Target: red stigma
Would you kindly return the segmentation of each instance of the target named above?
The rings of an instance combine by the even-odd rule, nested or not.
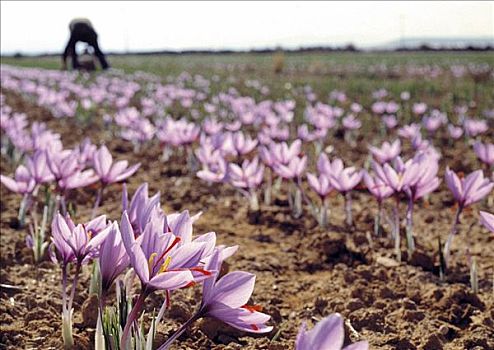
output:
[[[212,272],[209,271],[199,267],[193,267],[189,269],[189,270],[201,273],[202,274],[208,276],[212,275]]]
[[[258,305],[247,305],[247,304],[241,307],[241,308],[245,309],[251,312],[252,313],[257,312],[261,312],[262,310],[262,306]]]
[[[197,283],[193,281],[190,282],[186,285],[182,288],[187,288],[194,287]]]
[[[251,324],[251,328],[256,331],[260,330],[259,329],[259,327],[255,324]]]
[[[156,259],[155,265],[163,259],[163,257],[181,241],[181,238],[179,237],[175,237],[174,241],[172,243],[160,256],[157,260]]]

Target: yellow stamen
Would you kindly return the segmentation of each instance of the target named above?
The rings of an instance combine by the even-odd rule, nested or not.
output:
[[[151,254],[148,260],[148,267],[150,272],[151,272],[153,268],[153,264],[154,260],[157,255],[157,253],[155,252]]]
[[[165,260],[165,261],[162,265],[159,271],[159,273],[165,272],[170,264],[171,262],[171,256],[168,256]]]

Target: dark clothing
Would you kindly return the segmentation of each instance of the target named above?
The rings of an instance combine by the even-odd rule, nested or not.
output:
[[[97,34],[90,24],[85,22],[77,22],[75,23],[71,23],[70,30],[71,28],[71,33],[69,41],[64,51],[63,56],[63,61],[66,62],[67,56],[72,56],[72,65],[74,69],[80,68],[76,51],[76,43],[80,41],[88,44],[94,48],[94,53],[99,60],[103,69],[110,68],[103,53],[100,49],[98,43],[97,38]]]

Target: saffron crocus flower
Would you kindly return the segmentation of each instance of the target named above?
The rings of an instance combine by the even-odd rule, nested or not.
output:
[[[343,170],[344,166],[343,162],[341,159],[337,158],[331,162],[328,157],[325,153],[321,153],[318,158],[317,165],[318,172],[325,175],[329,178],[329,176],[338,174]]]
[[[27,211],[31,205],[31,201],[33,193],[36,189],[36,183],[28,169],[23,165],[19,165],[16,169],[15,174],[13,179],[4,175],[0,175],[0,182],[11,191],[16,193],[23,194],[23,198],[19,207],[18,218],[20,228],[23,227],[25,222],[25,215]]]
[[[482,170],[478,170],[471,173],[465,178],[460,179],[454,172],[447,168],[445,175],[446,184],[447,184],[460,208],[464,208],[472,204],[481,200],[485,197],[492,191],[494,184],[489,179],[484,177]]]
[[[316,219],[321,227],[324,228],[327,226],[327,215],[328,210],[327,205],[327,197],[333,188],[330,183],[329,179],[325,174],[320,174],[318,177],[312,173],[308,173],[307,178],[309,185],[318,195],[321,201],[321,205],[317,214]]]
[[[257,156],[252,161],[244,160],[241,166],[233,163],[229,165],[227,177],[229,182],[235,187],[241,190],[249,199],[251,210],[255,211],[259,210],[259,207],[256,190],[262,182],[264,174],[264,165],[260,164]]]
[[[343,348],[345,336],[344,332],[343,319],[340,314],[336,313],[328,316],[317,323],[309,332],[305,323],[303,323],[297,336],[295,347],[296,350],[343,350],[367,350],[369,347],[367,341],[358,342]]]
[[[383,122],[388,129],[392,129],[396,127],[398,125],[398,121],[395,115],[383,115],[381,119],[382,119]]]
[[[112,223],[107,237],[100,246],[99,253],[99,262],[101,277],[102,296],[103,300],[102,305],[104,305],[104,298],[115,280],[129,265],[129,257],[123,244],[120,231],[116,221]]]
[[[64,217],[58,212],[52,222],[52,240],[59,253],[63,259],[63,263],[70,262],[69,258],[70,256],[69,250],[72,250],[74,260],[80,265],[87,263],[89,260],[98,255],[97,249],[109,233],[110,229],[106,222],[106,215],[102,215],[92,220],[85,224],[79,224],[76,226],[68,215]]]
[[[343,118],[342,123],[343,127],[347,130],[353,130],[358,129],[360,128],[362,124],[361,121],[356,118],[353,114],[349,114],[349,115]]]
[[[401,252],[400,243],[401,239],[400,232],[400,228],[399,205],[400,201],[399,194],[406,189],[413,179],[415,179],[419,171],[417,163],[413,163],[411,160],[406,163],[404,163],[400,157],[397,157],[394,162],[394,168],[388,162],[382,166],[376,162],[372,162],[372,166],[377,176],[387,185],[394,190],[395,204],[393,208],[394,214],[394,224],[392,233],[395,243],[395,253],[398,260],[401,261]]]
[[[207,181],[209,183],[216,183],[223,182],[227,174],[228,164],[221,154],[219,150],[213,152],[212,158],[208,159],[208,163],[203,163],[203,168],[199,171],[198,171],[196,175],[203,180]]]
[[[93,218],[96,214],[96,212],[102,197],[104,189],[109,184],[122,181],[135,173],[140,166],[140,163],[134,165],[128,168],[128,161],[124,160],[113,163],[113,157],[105,145],[104,145],[94,152],[93,159],[93,167],[101,182],[101,187],[99,188],[93,210]]]
[[[474,137],[487,131],[489,128],[486,121],[485,120],[467,119],[466,119],[464,123],[464,128],[467,135],[471,137]]]
[[[416,136],[420,134],[420,125],[415,123],[411,123],[413,124],[406,125],[399,129],[398,131],[398,135],[404,138],[408,139],[412,139],[416,137]]]
[[[236,132],[232,135],[232,137],[233,145],[238,155],[244,155],[249,153],[257,146],[258,142],[257,140],[254,140],[249,136],[246,137],[244,133],[240,131]]]
[[[407,221],[407,234],[408,250],[410,255],[412,254],[415,248],[413,233],[413,216],[414,202],[426,195],[434,191],[439,186],[440,181],[437,175],[439,167],[437,159],[435,157],[425,154],[419,154],[410,162],[406,162],[405,167],[412,168],[413,164],[417,164],[414,169],[418,169],[415,171],[410,179],[405,192],[409,199],[406,217]]]
[[[291,160],[298,156],[301,152],[302,142],[298,138],[289,145],[285,142],[280,143],[278,144],[274,142],[269,145],[269,151],[274,159],[275,163],[279,163],[285,165],[289,164]],[[263,160],[266,158],[262,156]]]
[[[160,192],[158,192],[150,198],[148,194],[148,183],[141,184],[135,192],[129,204],[128,199],[127,187],[125,183],[123,184],[122,201],[122,210],[128,212],[129,219],[134,230],[134,234],[138,236],[142,233],[147,223],[150,219],[154,207],[160,203]]]
[[[229,273],[218,279],[218,271],[214,278],[207,279],[203,283],[203,297],[201,305],[200,314],[204,316],[208,316],[216,318],[230,325],[235,328],[252,333],[269,333],[274,327],[264,325],[270,319],[269,315],[259,312],[260,307],[247,305],[253,291],[255,283],[255,275],[241,271],[235,271]],[[222,263],[220,252],[217,249],[205,267],[208,270],[220,271]]]
[[[44,183],[52,181],[54,177],[48,166],[46,152],[41,150],[37,150],[32,157],[28,157],[26,161],[26,166],[33,179],[38,185]]]
[[[64,151],[51,152],[47,152],[47,164],[56,181],[69,176],[76,172],[79,168],[78,158],[76,153],[70,150],[62,150]]]
[[[201,305],[198,312],[186,322],[162,345],[157,350],[163,350],[168,349],[175,340],[194,322],[203,317],[212,317],[224,322],[233,327],[246,332],[255,333],[269,333],[274,327],[264,325],[270,319],[269,315],[260,312],[260,307],[256,305],[247,305],[253,291],[255,283],[255,275],[241,271],[236,271],[228,273],[222,277],[218,278],[222,263],[226,256],[223,251],[217,248],[211,256],[205,266],[206,270],[216,271],[213,278],[206,279],[203,283],[203,292]]]
[[[391,161],[399,155],[401,151],[401,143],[399,138],[392,143],[385,141],[380,148],[372,146],[368,147],[370,151],[373,156],[378,162],[382,164]]]
[[[106,216],[101,216],[91,221],[84,225],[80,224],[76,226],[72,221],[69,216],[63,217],[58,212],[53,219],[52,224],[52,241],[61,259],[62,271],[62,332],[65,348],[73,348],[72,325],[72,317],[73,313],[72,306],[79,275],[81,270],[81,266],[87,262],[98,254],[97,249],[101,243],[105,240],[109,232],[109,228],[106,224]],[[72,286],[70,294],[67,299],[66,288],[67,290],[68,264],[75,261],[76,265],[75,275],[72,282]],[[54,254],[51,259],[55,259]]]
[[[261,183],[263,178],[264,170],[264,166],[259,163],[259,159],[256,157],[251,161],[247,160],[247,159],[243,161],[241,166],[234,163],[230,163],[229,166],[228,178],[232,185],[239,188],[250,189],[254,189],[258,187]]]
[[[300,178],[305,170],[307,163],[307,156],[300,157],[296,156],[290,160],[288,164],[281,164],[279,163],[274,165],[273,170],[280,176],[285,179],[291,179]]]
[[[490,143],[486,143],[484,144],[480,142],[476,142],[473,147],[476,154],[479,159],[484,163],[490,167],[494,165],[494,144]]]
[[[493,233],[494,233],[494,214],[488,213],[489,212],[480,211],[480,217],[481,217],[480,221],[487,229]]]
[[[417,115],[421,115],[425,113],[427,109],[427,105],[424,103],[414,103],[412,107],[412,109],[413,113]]]
[[[338,173],[332,173],[329,178],[331,185],[339,192],[345,197],[346,224],[350,226],[353,224],[352,214],[351,209],[351,198],[350,191],[358,185],[362,179],[363,173],[362,171],[357,171],[356,167],[349,167],[344,169]]]
[[[125,248],[130,259],[130,264],[135,271],[141,282],[142,289],[137,301],[129,315],[122,337],[121,343],[125,346],[132,324],[139,317],[146,297],[157,290],[172,291],[202,280],[211,276],[211,272],[205,270],[198,265],[210,246],[210,241],[215,238],[211,234],[207,240],[200,239],[196,241],[180,244],[181,238],[170,232],[164,232],[166,219],[156,207],[142,234],[136,239],[133,229],[126,211],[123,213],[120,227]]]
[[[464,208],[472,204],[481,200],[489,194],[494,187],[494,182],[491,182],[488,178],[484,178],[483,170],[478,170],[471,173],[465,178],[460,179],[454,172],[447,168],[445,174],[445,180],[448,187],[452,193],[458,206],[452,227],[445,245],[444,248],[444,256],[447,264],[449,257],[452,240],[457,231],[457,226],[459,222],[461,214]]]
[[[452,124],[448,124],[448,133],[451,138],[455,139],[455,140],[460,138],[463,134],[463,129]]]
[[[394,192],[394,190],[378,177],[371,176],[366,170],[363,174],[363,179],[365,184],[369,191],[376,199],[378,203],[378,211],[375,217],[374,222],[374,234],[377,236],[379,232],[380,223],[382,215],[382,204],[383,200],[391,196]]]
[[[16,169],[15,173],[14,178],[11,178],[0,174],[0,179],[1,183],[11,191],[17,193],[21,194],[25,194],[32,193],[35,187],[36,183],[32,177],[28,169],[23,165],[19,165]]]
[[[93,159],[93,163],[94,169],[96,173],[99,177],[104,187],[105,186],[112,183],[119,182],[124,180],[135,173],[140,166],[140,163],[134,165],[128,168],[128,161],[124,160],[118,161],[114,163],[113,158],[111,154],[105,145],[102,145],[94,154]]]

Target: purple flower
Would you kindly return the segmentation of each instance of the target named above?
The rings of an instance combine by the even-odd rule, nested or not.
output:
[[[413,113],[417,115],[421,115],[425,113],[427,109],[427,105],[424,103],[414,103],[412,107],[412,109]]]
[[[398,125],[398,121],[395,115],[383,115],[382,118],[381,118],[384,123],[388,129],[392,129],[396,127]]]
[[[480,215],[481,219],[480,220],[483,225],[489,230],[493,233],[494,233],[494,214],[488,213],[489,212],[480,211]]]
[[[394,190],[378,177],[371,176],[368,172],[363,172],[363,178],[364,182],[370,193],[380,202],[389,197],[394,193]]]
[[[361,121],[356,118],[353,114],[349,114],[349,115],[343,118],[342,123],[343,127],[348,130],[360,129],[358,128],[360,128],[362,124]]]
[[[232,137],[233,145],[236,151],[239,155],[244,155],[249,153],[257,146],[258,142],[257,140],[253,140],[252,138],[248,136],[246,137],[243,132],[239,131],[235,133],[234,133]]]
[[[486,120],[466,119],[464,123],[464,128],[467,135],[471,137],[474,137],[487,131],[488,130],[488,126]]]
[[[382,167],[378,164],[374,162],[372,164],[374,170],[379,178],[396,192],[399,192],[406,188],[412,181],[416,179],[419,172],[419,166],[417,163],[413,163],[411,160],[404,164],[400,157],[397,157],[395,161],[395,167],[393,167],[388,163],[384,164]]]
[[[76,226],[68,215],[65,218],[58,212],[53,219],[52,224],[52,240],[64,264],[76,259],[79,264],[84,264],[97,255],[97,249],[106,238],[111,229],[107,224],[105,215],[100,216],[92,220],[85,224],[79,224]]]
[[[11,191],[16,193],[25,194],[30,193],[35,189],[36,183],[28,170],[24,165],[19,165],[15,172],[14,179],[0,174],[0,182],[5,186]]]
[[[285,179],[292,179],[301,177],[303,172],[304,172],[307,164],[307,156],[299,157],[298,156],[291,159],[287,165],[281,164],[275,164],[273,170],[281,177]]]
[[[197,176],[205,181],[215,183],[222,182],[225,178],[228,168],[228,164],[221,154],[220,150],[217,150],[212,153],[201,160],[203,163],[203,169],[197,172]],[[199,160],[201,158],[198,156]]]
[[[58,183],[60,189],[65,190],[84,187],[94,183],[98,181],[98,177],[91,168],[84,171],[78,171],[64,178],[59,180]]]
[[[198,267],[209,242],[194,242],[179,244],[182,239],[171,232],[164,232],[165,218],[155,210],[141,235],[136,240],[135,235],[126,211],[122,214],[121,227],[122,238],[126,251],[130,258],[130,263],[141,281],[143,288],[143,293],[148,294],[156,290],[173,290],[185,287],[195,281],[209,277],[212,273]],[[195,278],[192,271],[199,271],[202,278]]]
[[[333,188],[332,187],[330,183],[329,178],[325,175],[319,175],[319,177],[311,173],[307,173],[307,179],[310,187],[323,199],[331,192]]]
[[[373,146],[368,147],[370,151],[374,157],[378,162],[382,164],[392,160],[396,158],[400,154],[401,150],[401,143],[399,139],[397,139],[391,144],[387,141],[382,144],[381,149]]]
[[[47,161],[47,155],[45,151],[37,150],[33,156],[26,159],[26,166],[33,180],[38,184],[44,183],[52,181],[54,177],[48,166]]]
[[[104,186],[112,183],[119,182],[124,180],[128,177],[134,174],[140,166],[140,163],[134,165],[128,168],[128,161],[124,160],[113,163],[113,159],[111,154],[105,145],[102,145],[94,154],[93,159],[93,163],[94,169],[96,173],[99,177]]]
[[[357,171],[355,167],[344,168],[341,172],[335,174],[335,173],[330,174],[329,180],[331,184],[338,192],[343,193],[349,192],[351,190],[359,184],[361,180],[363,175],[363,171]]]
[[[297,336],[295,347],[296,350],[341,350],[343,346],[345,337],[344,332],[343,319],[340,314],[336,313],[329,316],[319,321],[309,332],[305,323],[303,323]],[[367,341],[362,341],[343,348],[345,350],[366,350],[369,348]]]
[[[476,154],[479,159],[486,164],[490,166],[494,165],[494,144],[490,143],[486,143],[484,144],[480,142],[476,142],[473,147]]]
[[[415,123],[411,123],[413,124],[403,126],[403,127],[398,130],[398,135],[404,138],[408,139],[412,139],[416,137],[416,136],[420,134],[420,125]]]
[[[320,174],[325,174],[328,178],[332,175],[336,175],[340,173],[343,169],[344,165],[341,159],[336,159],[332,162],[330,161],[325,153],[321,153],[318,158],[317,164],[317,168]]]
[[[116,220],[111,226],[107,237],[101,245],[99,252],[99,262],[101,277],[102,290],[105,292],[109,290],[114,280],[129,266],[129,257],[123,244],[120,231]]]
[[[269,147],[269,151],[274,159],[275,163],[279,163],[283,165],[287,165],[295,158],[301,153],[302,141],[298,139],[294,141],[289,147],[286,142],[278,143],[280,144],[275,143],[271,143]]]
[[[463,134],[463,129],[452,124],[448,124],[448,132],[450,137],[456,140],[457,139],[459,139]]]
[[[218,273],[216,273],[214,278],[206,279],[203,283],[203,296],[200,313],[201,315],[213,317],[241,330],[254,333],[266,333],[271,331],[273,327],[264,325],[270,318],[270,316],[259,311],[260,307],[247,305],[254,288],[256,276],[250,273],[239,271],[235,271],[229,273],[218,279]],[[206,270],[220,271],[222,262],[219,250],[216,250],[206,265]]]
[[[448,187],[461,208],[467,207],[469,205],[479,201],[488,195],[494,187],[494,182],[491,182],[488,178],[484,178],[483,170],[478,170],[471,173],[465,178],[460,179],[457,174],[456,174],[447,167],[445,174],[445,179]]]
[[[228,174],[228,180],[234,187],[246,189],[253,189],[258,188],[261,183],[263,179],[264,171],[264,166],[259,163],[258,157],[255,157],[252,161],[244,160],[241,166],[234,163],[229,163]]]
[[[157,204],[159,207],[160,199],[160,192],[158,192],[150,198],[148,194],[148,183],[142,183],[135,192],[131,200],[129,206],[128,201],[127,187],[125,183],[123,186],[122,201],[122,210],[127,211],[129,219],[134,230],[134,234],[137,236],[142,233],[151,216],[152,211]]]
[[[440,185],[440,180],[437,176],[439,168],[438,161],[433,157],[426,154],[419,154],[410,162],[404,165],[409,169],[413,167],[412,173],[417,169],[417,172],[413,174],[413,175],[408,182],[407,188],[410,192],[409,194],[414,201],[435,190]]]

